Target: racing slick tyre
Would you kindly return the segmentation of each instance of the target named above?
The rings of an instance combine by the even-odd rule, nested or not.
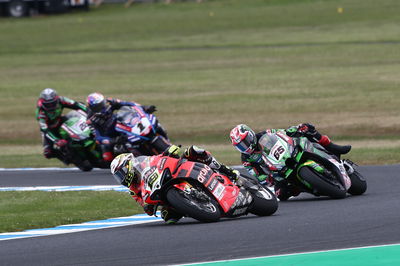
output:
[[[76,163],[75,164],[80,170],[85,172],[90,171],[94,168],[93,167],[91,163],[87,160],[84,160]]]
[[[273,193],[268,189],[261,186],[260,186],[258,191],[256,192],[251,192],[253,199],[253,201],[250,206],[249,211],[251,213],[260,216],[268,216],[274,214],[278,208],[278,202],[276,197],[274,193]]]
[[[366,181],[362,175],[358,172],[355,169],[354,172],[350,175],[349,176],[351,180],[351,186],[348,190],[348,193],[352,195],[360,195],[364,193],[367,189],[367,185]]]
[[[311,185],[312,189],[315,189],[318,194],[328,196],[335,199],[341,199],[346,197],[346,190],[343,186],[339,181],[331,180],[328,181],[326,177],[323,176],[319,173],[314,171],[308,167],[302,167],[298,173],[301,178],[309,184]]]
[[[212,198],[205,193],[193,187],[189,193],[174,187],[168,190],[166,196],[168,201],[173,208],[178,212],[186,216],[191,217],[199,221],[204,222],[215,222],[220,219],[221,215],[219,208],[219,204]]]

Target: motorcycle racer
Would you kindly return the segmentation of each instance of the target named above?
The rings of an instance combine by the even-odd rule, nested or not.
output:
[[[335,144],[325,135],[321,135],[312,124],[304,123],[296,126],[292,126],[287,129],[267,129],[256,134],[251,128],[244,124],[238,125],[231,130],[230,137],[232,144],[235,148],[241,152],[241,158],[243,166],[247,169],[250,174],[258,178],[258,179],[261,184],[274,185],[276,195],[281,200],[286,200],[290,197],[299,195],[302,192],[288,184],[286,180],[281,178],[280,173],[260,166],[266,166],[262,159],[262,151],[258,143],[259,140],[266,134],[276,133],[276,132],[280,131],[291,137],[307,137],[310,141],[315,142],[323,146],[325,149],[334,154],[339,158],[341,154],[345,154],[349,152],[351,148],[349,145],[343,146]]]
[[[132,165],[132,160],[135,156],[131,153],[124,153],[115,157],[111,164],[111,172],[116,180],[121,184],[129,188],[131,196],[141,205],[146,213],[150,216],[154,214],[156,206],[145,203],[142,197],[142,192],[140,186],[141,176]],[[181,148],[175,145],[171,145],[164,153],[157,156],[169,156],[175,158],[183,158],[192,161],[203,163],[208,165],[212,168],[217,170],[234,180],[236,180],[239,176],[238,171],[232,169],[222,164],[218,163],[214,157],[207,151],[196,146],[192,146],[186,149],[181,156],[179,155]],[[161,210],[161,218],[168,224],[175,224],[183,216],[167,206],[163,206]]]
[[[48,159],[56,157],[68,165],[69,162],[62,155],[59,151],[67,144],[66,140],[60,138],[58,131],[60,126],[64,121],[62,114],[64,108],[86,111],[85,105],[79,102],[75,101],[63,96],[59,96],[55,90],[51,88],[46,88],[41,92],[37,102],[36,113],[36,119],[38,120],[42,137],[43,147],[43,154]]]
[[[115,129],[116,121],[116,117],[113,112],[124,106],[141,106],[146,113],[150,114],[156,111],[156,106],[152,105],[147,106],[132,102],[123,101],[113,98],[105,98],[103,94],[96,92],[88,95],[87,100],[88,117],[87,124],[94,130],[96,140],[100,145],[102,152],[103,159],[108,162],[110,162],[114,159],[113,148],[113,143],[120,134]],[[161,125],[159,130],[162,130]]]

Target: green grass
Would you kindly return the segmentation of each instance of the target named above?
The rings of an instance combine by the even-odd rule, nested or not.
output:
[[[112,217],[128,216],[144,212],[127,193],[109,191],[104,192],[84,191],[80,192],[0,192],[0,232],[10,232],[36,228],[42,228],[53,227],[58,225],[80,223],[84,221],[106,219]]]
[[[107,95],[159,106],[158,116],[175,142],[228,143],[227,134],[235,124],[245,122],[258,130],[268,127],[284,127],[304,121],[312,121],[324,132],[336,137],[349,136],[374,138],[381,135],[398,136],[400,128],[398,111],[400,58],[397,9],[400,5],[396,0],[297,1],[232,1],[208,1],[202,4],[188,3],[141,5],[124,8],[120,5],[105,5],[88,13],[82,13],[22,19],[0,19],[0,36],[0,125],[1,143],[31,144],[40,142],[37,124],[34,119],[34,105],[40,91],[46,87],[54,87],[62,94],[83,102],[89,92],[100,91]],[[338,7],[344,7],[344,13],[337,13]]]

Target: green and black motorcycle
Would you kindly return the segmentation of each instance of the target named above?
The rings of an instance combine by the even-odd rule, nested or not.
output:
[[[102,154],[99,147],[96,143],[91,130],[86,123],[86,113],[82,111],[77,111],[73,110],[66,114],[65,121],[61,126],[59,132],[61,138],[67,140],[68,144],[60,151],[65,162],[71,163],[78,167],[81,171],[91,171],[94,167],[99,168],[108,168],[109,164],[102,160]]]
[[[262,167],[267,167],[268,170],[278,173],[277,182],[285,180],[290,185],[295,187],[301,191],[310,193],[317,196],[328,196],[336,199],[345,198],[347,193],[354,195],[361,195],[366,191],[367,187],[366,181],[360,173],[355,169],[356,165],[349,160],[341,160],[335,155],[329,152],[323,147],[317,143],[311,142],[305,137],[292,138],[288,136],[283,132],[265,134],[259,141],[263,151],[262,159],[264,163]]]

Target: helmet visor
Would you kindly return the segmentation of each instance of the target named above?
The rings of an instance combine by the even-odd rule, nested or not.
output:
[[[129,168],[129,162],[128,164],[122,167],[117,171],[113,174],[114,177],[118,182],[119,183],[126,186],[126,182],[125,180],[128,174]]]
[[[55,99],[48,101],[43,101],[43,103],[42,104],[45,110],[52,111],[56,110],[58,106],[59,100],[57,97],[56,99]]]
[[[244,139],[235,145],[236,148],[242,153],[249,154],[253,153],[255,146],[254,136],[252,134],[248,133]]]
[[[105,107],[105,103],[106,102],[102,101],[101,102],[93,104],[92,104],[88,107],[95,113],[102,112]]]

